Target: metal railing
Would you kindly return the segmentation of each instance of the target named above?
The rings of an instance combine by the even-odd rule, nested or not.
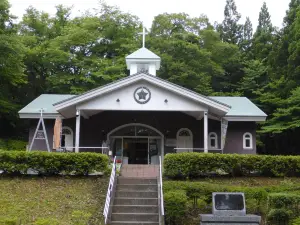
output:
[[[115,180],[116,174],[116,157],[114,157],[110,179],[107,193],[106,198],[105,205],[103,213],[105,220],[105,224],[107,224],[108,214],[109,216],[110,204],[111,200],[114,189]]]
[[[204,148],[174,148],[173,151],[174,149],[174,153],[190,152],[204,152]],[[211,148],[209,148],[208,151],[210,153],[223,153],[223,149]]]
[[[79,151],[80,152],[92,152],[104,154],[108,154],[109,150],[109,148],[107,147],[78,147]],[[76,147],[72,147],[66,146],[68,147],[61,147],[61,148],[56,150],[56,152],[75,152]]]
[[[162,158],[163,157],[159,156],[159,178],[160,192],[159,197],[160,195],[160,207],[161,221],[160,219],[161,224],[164,224],[164,206],[163,189],[162,172]]]

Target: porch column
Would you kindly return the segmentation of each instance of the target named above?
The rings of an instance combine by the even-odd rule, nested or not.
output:
[[[80,131],[80,110],[77,110],[76,113],[76,127],[75,142],[75,152],[78,153],[79,153],[79,147]]]
[[[204,112],[204,118],[203,116],[204,120],[204,153],[208,153],[208,112]]]

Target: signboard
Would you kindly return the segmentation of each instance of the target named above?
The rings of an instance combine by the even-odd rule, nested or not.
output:
[[[38,130],[36,134],[36,135],[35,139],[45,139],[45,135],[43,130]]]
[[[226,137],[228,125],[228,121],[226,119],[222,118],[221,121],[221,149],[224,149],[226,140]]]
[[[175,139],[166,139],[165,144],[165,146],[172,147],[176,147],[177,145],[177,140]]]
[[[214,215],[223,216],[232,216],[234,215],[239,216],[237,215],[242,216],[246,215],[246,213],[245,200],[244,193],[231,192],[217,193],[216,192],[212,194],[213,200],[213,213]]]

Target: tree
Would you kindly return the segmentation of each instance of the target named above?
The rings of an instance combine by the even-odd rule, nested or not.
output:
[[[6,131],[6,135],[10,134],[8,126],[9,127],[15,126],[16,120],[16,113],[18,109],[20,101],[19,94],[20,94],[19,89],[21,85],[25,83],[23,59],[24,53],[24,48],[17,34],[17,30],[13,22],[14,17],[10,14],[10,6],[7,0],[0,1],[0,71],[0,122],[1,126],[7,125],[7,128],[1,127],[0,131]]]
[[[274,29],[271,22],[271,17],[268,11],[268,9],[266,3],[264,2],[260,12],[259,14],[258,25],[256,31],[254,35],[253,42],[252,54],[255,59],[264,60],[267,58],[270,53],[272,49],[273,43],[273,33]]]
[[[226,0],[226,4],[224,12],[224,18],[223,23],[219,25],[218,24],[217,29],[220,34],[221,39],[225,42],[227,42],[233,44],[240,44],[242,39],[243,34],[243,27],[239,22],[239,21],[241,17],[240,13],[238,13],[236,5],[234,0]]]
[[[241,50],[245,52],[247,54],[249,54],[250,49],[251,51],[252,44],[253,30],[252,23],[249,17],[246,17],[246,19],[245,23],[243,27],[243,34],[242,41],[240,45],[241,46]]]

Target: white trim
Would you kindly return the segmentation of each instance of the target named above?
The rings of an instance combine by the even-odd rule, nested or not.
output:
[[[128,123],[130,124],[125,124],[115,128],[108,133],[107,135],[107,139],[109,142],[110,138],[110,137],[117,138],[118,138],[122,139],[122,147],[123,145],[123,139],[125,138],[148,138],[148,152],[149,150],[149,140],[152,139],[160,139],[161,141],[161,154],[162,160],[164,157],[164,136],[162,132],[161,132],[157,129],[149,125],[140,123]],[[117,131],[123,128],[127,127],[129,126],[140,126],[151,129],[158,133],[160,136],[123,136],[112,136],[110,135]],[[148,162],[149,164],[149,160],[148,158]],[[148,156],[149,158],[149,153]]]
[[[181,149],[179,145],[180,141],[185,137],[187,136],[179,136],[180,132],[185,131],[187,131],[189,134],[188,138],[189,138],[190,143],[188,143],[192,146],[187,148],[192,149],[193,147],[193,134],[191,130],[187,128],[181,128],[177,131],[176,136],[176,148]]]
[[[179,133],[184,130],[188,131],[189,134],[191,138],[193,138],[193,134],[191,130],[188,128],[181,128],[177,131],[176,136],[177,139],[179,137]]]
[[[250,150],[254,149],[253,148],[253,135],[251,133],[247,132],[245,134],[244,132],[243,139],[243,149]],[[249,140],[250,141],[250,145],[248,148],[246,145],[246,140]],[[248,138],[246,138],[246,134],[247,135],[251,136]]]
[[[208,112],[204,112],[203,115],[204,113],[204,140],[203,138],[204,142],[204,153],[208,153]]]
[[[249,121],[258,122],[262,122],[266,121],[267,116],[225,116],[224,119],[226,119],[228,121]]]
[[[230,107],[217,102],[213,100],[193,92],[181,87],[146,74],[141,73],[141,74],[131,76],[127,78],[103,87],[90,91],[64,102],[54,105],[55,109],[58,110],[68,107],[93,98],[111,92],[115,90],[131,84],[135,82],[140,80],[144,80],[149,82],[164,89],[169,91],[174,92],[184,97],[189,98],[199,103],[204,104],[217,109],[223,112],[227,113],[230,109]]]
[[[208,135],[208,149],[218,149],[218,136],[216,132],[210,132]],[[214,139],[215,141],[216,146],[211,146],[211,140]],[[214,135],[214,137],[211,136]]]
[[[151,129],[157,132],[161,137],[162,138],[164,138],[164,135],[157,129],[149,125],[144,124],[140,123],[128,123],[130,124],[125,124],[115,128],[108,133],[107,136],[107,138],[108,140],[112,133],[113,133],[123,128],[131,126],[140,126]],[[127,136],[130,137],[140,137],[138,136]],[[150,137],[152,137],[151,135]]]
[[[77,110],[76,115],[76,127],[75,142],[75,152],[77,153],[79,152],[80,140],[80,120],[81,116],[80,114],[80,110]]]

